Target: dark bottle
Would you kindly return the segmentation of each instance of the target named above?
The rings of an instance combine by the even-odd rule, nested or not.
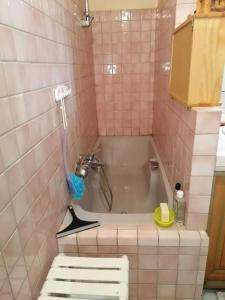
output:
[[[175,185],[175,187],[173,195],[173,208],[175,212],[175,200],[177,193],[177,191],[181,190],[181,185],[178,181]]]

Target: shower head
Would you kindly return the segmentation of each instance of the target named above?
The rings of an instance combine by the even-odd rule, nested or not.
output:
[[[89,4],[88,0],[85,0],[85,4],[84,17],[81,21],[81,26],[84,27],[89,27],[91,24],[94,18],[94,17],[90,15],[89,10]]]
[[[83,20],[82,18],[81,21],[81,26],[84,27],[89,27],[91,24],[94,18],[94,16],[93,16],[87,15],[89,16],[84,16]]]
[[[90,26],[93,20],[94,20],[94,16],[89,16],[89,20]]]

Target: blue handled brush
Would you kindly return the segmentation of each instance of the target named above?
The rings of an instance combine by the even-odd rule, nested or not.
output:
[[[85,191],[85,185],[83,177],[80,177],[72,173],[68,173],[70,174],[67,174],[67,181],[70,192],[72,196],[75,200],[81,200],[83,198]]]

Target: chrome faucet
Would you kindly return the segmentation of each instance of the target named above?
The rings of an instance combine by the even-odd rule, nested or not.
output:
[[[89,168],[103,167],[104,165],[104,163],[99,160],[94,153],[90,153],[92,154],[82,155],[80,156],[78,162],[77,160],[77,164],[75,174],[78,176],[86,177],[88,174]]]

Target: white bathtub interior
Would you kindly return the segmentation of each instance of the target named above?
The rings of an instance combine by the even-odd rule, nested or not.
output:
[[[168,202],[170,206],[172,202],[172,192],[152,138],[150,137],[100,137],[94,149],[97,153],[99,159],[105,163],[105,169],[113,194],[113,201],[112,210],[109,211],[103,195],[99,186],[100,177],[98,172],[92,170],[89,174],[86,183],[87,190],[84,199],[79,202],[73,202],[76,213],[78,217],[88,220],[98,220],[101,224],[126,223],[133,224],[148,223],[152,223],[152,214],[155,208],[162,202]],[[152,170],[149,163],[150,158],[157,160],[159,164],[159,168]]]

